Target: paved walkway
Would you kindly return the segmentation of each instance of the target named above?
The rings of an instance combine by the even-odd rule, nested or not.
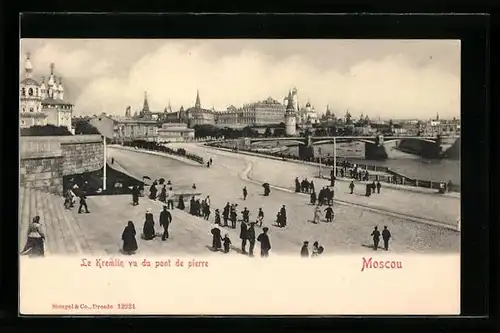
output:
[[[127,168],[139,174],[146,172],[152,177],[164,177],[166,170],[172,173],[173,184],[188,184],[195,182],[199,191],[203,193],[202,198],[210,194],[213,209],[217,208],[222,209],[226,202],[238,202],[240,210],[247,206],[251,212],[251,219],[256,218],[257,208],[262,207],[266,215],[264,224],[270,227],[270,233],[273,246],[273,253],[281,254],[298,252],[303,241],[320,241],[328,251],[338,251],[361,252],[369,251],[370,235],[374,225],[387,225],[394,235],[392,249],[397,252],[446,252],[459,250],[459,233],[377,213],[357,207],[341,205],[335,207],[336,217],[334,223],[323,223],[316,225],[311,223],[313,208],[308,205],[308,199],[304,196],[282,191],[272,191],[271,197],[262,197],[262,185],[241,181],[249,162],[229,153],[226,156],[202,147],[195,152],[195,147],[189,145],[190,150],[200,155],[204,154],[213,158],[215,164],[210,168],[200,168],[182,164],[172,165],[173,161],[163,157],[134,152],[123,152],[124,156],[114,156],[120,164],[127,164]],[[289,225],[285,228],[274,227],[275,216],[282,204],[286,205],[289,217]],[[210,244],[211,239],[207,222],[195,217],[193,222],[204,227],[193,227],[193,230],[204,230],[202,235],[192,237],[205,240],[201,243]],[[239,243],[238,230],[228,230],[234,245]],[[242,186],[247,186],[249,195],[246,201],[242,200]],[[266,176],[279,174],[279,171],[267,168],[265,172]],[[124,226],[128,215],[123,215],[124,220],[120,222],[120,229]],[[198,244],[195,248],[203,253],[203,247]],[[122,207],[121,211],[125,214],[129,210]],[[282,173],[291,173],[286,168]],[[138,215],[139,222],[144,218]],[[274,176],[277,180],[282,178]],[[183,244],[189,243],[183,240]]]
[[[92,253],[93,247],[87,242],[86,235],[82,231],[75,215],[78,205],[71,210],[64,209],[64,201],[63,197],[38,190],[21,187],[19,207],[20,215],[20,229],[19,250],[22,250],[26,242],[28,225],[34,216],[39,216],[46,235],[46,238],[44,246],[46,255],[75,255],[83,253]]]

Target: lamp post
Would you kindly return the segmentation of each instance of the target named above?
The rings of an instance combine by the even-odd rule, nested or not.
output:
[[[333,142],[333,169],[334,175],[337,175],[336,168],[336,156],[337,158],[336,149],[336,138],[334,135]]]
[[[106,137],[107,136],[103,135],[103,148],[104,146],[103,153],[103,157],[104,161],[103,168],[103,191],[107,190],[106,189],[106,180],[107,162],[107,150]]]
[[[322,176],[322,171],[321,156],[321,147],[318,148],[319,156],[319,178],[323,177]]]

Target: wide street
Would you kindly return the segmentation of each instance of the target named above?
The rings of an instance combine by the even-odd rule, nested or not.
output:
[[[284,188],[292,188],[295,177],[312,179],[317,173],[317,168],[296,164],[225,152],[193,144],[175,144],[184,146],[187,151],[206,157],[211,156],[214,162],[211,168],[190,165],[166,157],[109,147],[109,154],[129,173],[139,177],[143,175],[171,180],[174,185],[174,190],[179,189],[184,192],[195,182],[202,199],[210,194],[212,211],[210,223],[175,209],[172,227],[172,239],[163,243],[158,239],[147,244],[147,249],[157,253],[168,247],[168,252],[206,253],[211,242],[210,227],[213,222],[215,207],[221,210],[227,202],[238,203],[239,211],[248,206],[251,220],[256,218],[258,208],[262,207],[265,214],[264,224],[269,227],[273,254],[298,254],[303,241],[307,240],[311,243],[317,240],[325,247],[325,253],[346,252],[371,252],[371,232],[376,224],[381,228],[386,224],[393,235],[390,251],[400,253],[409,252],[426,253],[441,252],[458,252],[460,248],[460,236],[458,232],[421,223],[402,217],[391,216],[391,210],[399,215],[408,214],[415,218],[428,219],[453,226],[459,214],[460,199],[383,188],[381,194],[367,198],[362,195],[363,189],[359,185],[354,195],[348,194],[347,182],[336,182],[336,199],[354,204],[334,204],[335,218],[333,223],[312,224],[313,210],[306,195],[291,193],[290,191],[273,189],[269,197],[263,197],[262,181]],[[126,198],[119,203],[112,203],[109,197],[111,207],[120,212],[120,227],[124,224],[128,214],[136,224],[136,228],[141,230],[145,208],[152,207],[157,221],[160,208],[159,203],[153,203],[146,199],[141,199],[141,206],[132,207]],[[288,218],[287,228],[274,227],[277,212],[282,205],[286,206]],[[237,229],[226,229],[222,232],[228,232],[234,246],[239,247],[239,224]],[[101,223],[101,229],[112,223],[113,216],[109,213]],[[317,188],[327,184],[326,180],[313,179]],[[245,202],[242,198],[242,189],[246,185],[249,194]],[[113,247],[118,245],[120,235],[116,235]],[[256,183],[246,179],[247,174]],[[378,212],[366,206],[375,207]],[[105,206],[100,211],[106,211]]]

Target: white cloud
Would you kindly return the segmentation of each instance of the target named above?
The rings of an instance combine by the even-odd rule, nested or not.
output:
[[[198,45],[168,41],[154,51],[147,52],[137,61],[125,68],[124,72],[113,72],[113,57],[118,58],[123,49],[114,48],[115,55],[104,58],[86,49],[75,49],[65,53],[49,44],[36,51],[32,59],[37,63],[53,61],[66,80],[82,78],[90,79],[75,102],[77,110],[87,114],[102,112],[113,114],[123,114],[127,105],[131,105],[134,111],[142,107],[144,91],[148,91],[150,106],[153,110],[160,111],[171,101],[172,107],[177,110],[182,104],[185,108],[194,104],[197,89],[199,89],[203,107],[223,110],[231,104],[238,106],[252,101],[265,99],[269,96],[281,101],[291,87],[296,86],[299,91],[299,102],[304,103],[309,99],[319,113],[324,113],[327,103],[338,114],[343,114],[347,108],[355,115],[362,112],[373,117],[433,117],[438,111],[442,117],[458,116],[460,111],[460,82],[459,73],[453,74],[432,62],[424,62],[418,66],[400,54],[396,53],[372,60],[359,60],[348,69],[340,71],[333,65],[319,66],[309,57],[293,56],[278,59],[267,55],[255,48],[219,55],[209,42],[202,42]]]

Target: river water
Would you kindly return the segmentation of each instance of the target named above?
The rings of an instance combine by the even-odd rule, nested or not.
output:
[[[423,159],[419,156],[402,152],[393,147],[386,145],[386,150],[390,158],[384,161],[374,160],[368,160],[364,159],[364,143],[354,142],[356,143],[337,143],[337,156],[346,158],[350,162],[358,164],[366,164],[387,167],[396,172],[405,176],[422,180],[441,181],[447,181],[451,180],[454,184],[460,184],[460,161],[454,160],[442,159],[429,160],[431,159]],[[321,156],[333,156],[334,144],[324,144],[322,145],[314,146],[316,157],[321,151]],[[288,146],[288,153],[298,156],[298,146]],[[276,142],[271,146],[277,147]]]

